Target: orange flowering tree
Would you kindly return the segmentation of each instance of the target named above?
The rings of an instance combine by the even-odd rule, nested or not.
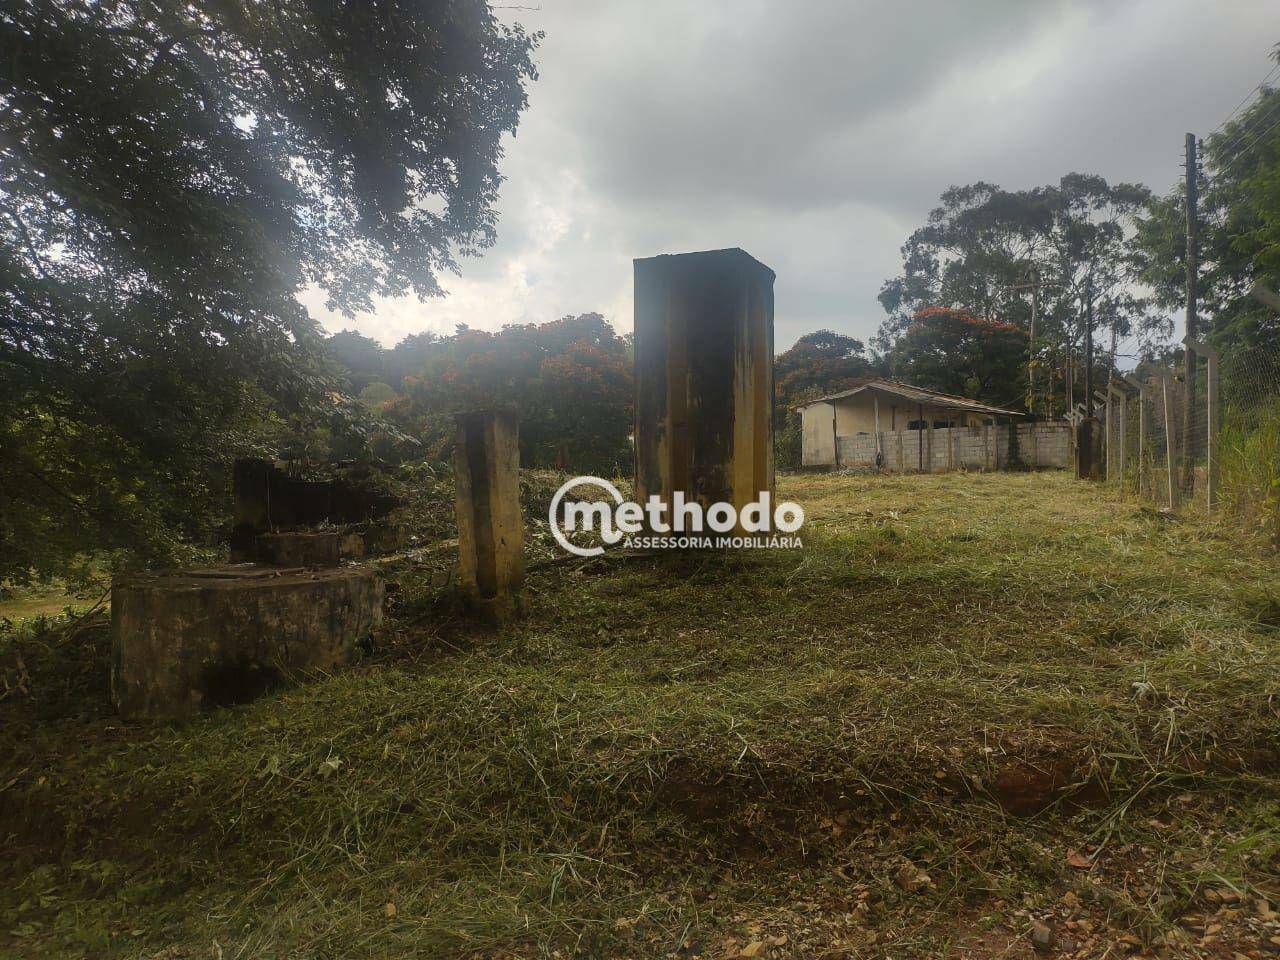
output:
[[[455,336],[437,339],[419,348],[424,360],[419,370],[400,383],[401,396],[383,407],[385,414],[425,444],[429,455],[444,457],[452,446],[453,412],[499,405],[516,407],[520,415],[521,465],[610,474],[630,469],[634,393],[629,338],[621,337],[599,313],[589,313],[540,324],[510,325],[495,333],[461,327]]]
[[[1000,406],[1019,408],[1025,388],[1024,374],[1027,358],[1027,335],[1018,325],[974,315],[967,310],[930,305],[916,312],[903,334],[895,341],[886,357],[892,377],[915,385],[955,395],[967,396]]]

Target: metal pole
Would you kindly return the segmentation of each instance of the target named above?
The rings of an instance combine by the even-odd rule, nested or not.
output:
[[[1039,285],[1037,281],[1032,283],[1032,308],[1029,329],[1029,358],[1028,362],[1029,370],[1029,388],[1027,408],[1030,413],[1035,414],[1035,390],[1036,386],[1035,355],[1035,340],[1039,301],[1038,293]]]
[[[1085,321],[1085,365],[1084,376],[1086,407],[1092,410],[1093,382],[1093,367],[1094,363],[1093,350],[1093,303],[1092,278],[1090,276],[1087,287],[1087,293]],[[1092,416],[1091,412],[1087,415]]]

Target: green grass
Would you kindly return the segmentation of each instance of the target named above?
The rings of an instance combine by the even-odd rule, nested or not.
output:
[[[0,622],[9,621],[14,623],[39,617],[75,616],[83,613],[94,605],[96,597],[86,597],[83,592],[70,592],[63,585],[54,583],[35,587],[13,588],[0,592]]]
[[[1229,407],[1224,415],[1220,442],[1221,460],[1219,484],[1224,507],[1236,521],[1272,538],[1274,543],[1280,547],[1280,396],[1244,409]]]
[[[1245,948],[1279,932],[1254,901],[1280,895],[1277,745],[1280,732],[1280,570],[1263,545],[1216,528],[1107,499],[1101,490],[1056,474],[782,478],[779,494],[803,502],[809,517],[801,551],[600,560],[535,568],[527,620],[488,634],[452,615],[431,569],[402,568],[398,606],[372,657],[327,679],[178,727],[116,722],[104,702],[105,631],[90,625],[68,640],[48,625],[0,642],[0,671],[22,654],[26,691],[0,701],[1,949],[14,956],[188,957],[727,956],[757,940],[774,956],[993,956],[1023,949],[1030,916],[1046,918],[1097,956],[1124,934],[1190,956]],[[908,862],[933,882],[908,892],[895,879]],[[1065,926],[1073,909],[1095,932]]]

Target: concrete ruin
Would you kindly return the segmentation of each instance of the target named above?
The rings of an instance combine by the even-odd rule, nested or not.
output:
[[[498,620],[521,613],[524,572],[523,540],[524,526],[520,503],[519,476],[518,418],[514,411],[496,410],[463,413],[456,416],[457,434],[454,458],[459,556],[459,578],[463,591],[473,608]]]
[[[1103,448],[1102,425],[1096,417],[1086,417],[1076,426],[1075,449],[1075,474],[1077,479],[1088,480],[1102,480]]]
[[[366,554],[366,540],[362,532],[346,530],[302,530],[260,534],[256,539],[256,558],[259,563],[277,567],[325,568],[338,566],[345,561],[360,559]]]
[[[273,687],[341,666],[381,622],[385,586],[371,568],[344,565],[394,541],[395,525],[385,521],[400,501],[355,478],[310,479],[295,476],[279,465],[245,458],[234,465],[234,529],[230,565],[121,578],[112,582],[112,697],[122,716],[181,720],[209,708],[247,701]]]
[[[774,272],[740,249],[727,249],[634,260],[634,321],[636,389],[635,470],[636,498],[641,504],[654,494],[670,505],[676,490],[689,502],[732,502],[738,510],[774,488],[772,417]]]
[[[357,646],[382,622],[384,583],[371,569],[355,567],[313,571],[273,569],[242,564],[183,572],[140,576],[116,581],[112,587],[112,698],[122,716],[185,720],[206,709],[245,702],[278,685],[297,681],[348,663]]]
[[[242,459],[235,462],[233,476],[233,526],[231,540],[231,559],[235,562],[260,562],[280,566],[324,567],[400,545],[396,525],[387,518],[401,504],[398,499],[352,479],[336,478],[317,479],[292,476],[288,470],[264,460]]]

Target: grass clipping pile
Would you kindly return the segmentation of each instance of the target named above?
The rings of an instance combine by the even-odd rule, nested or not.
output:
[[[396,608],[371,656],[326,680],[176,727],[120,724],[106,710],[100,625],[59,644],[50,625],[9,641],[25,650],[23,691],[0,702],[0,821],[8,854],[0,863],[0,947],[17,956],[257,957],[487,957],[1248,956],[1270,955],[1280,946],[1277,793],[1280,572],[1260,545],[1120,502],[1058,474],[784,478],[778,493],[805,505],[804,550],[531,564],[527,621],[479,634],[434,596],[432,570],[401,563]]]

